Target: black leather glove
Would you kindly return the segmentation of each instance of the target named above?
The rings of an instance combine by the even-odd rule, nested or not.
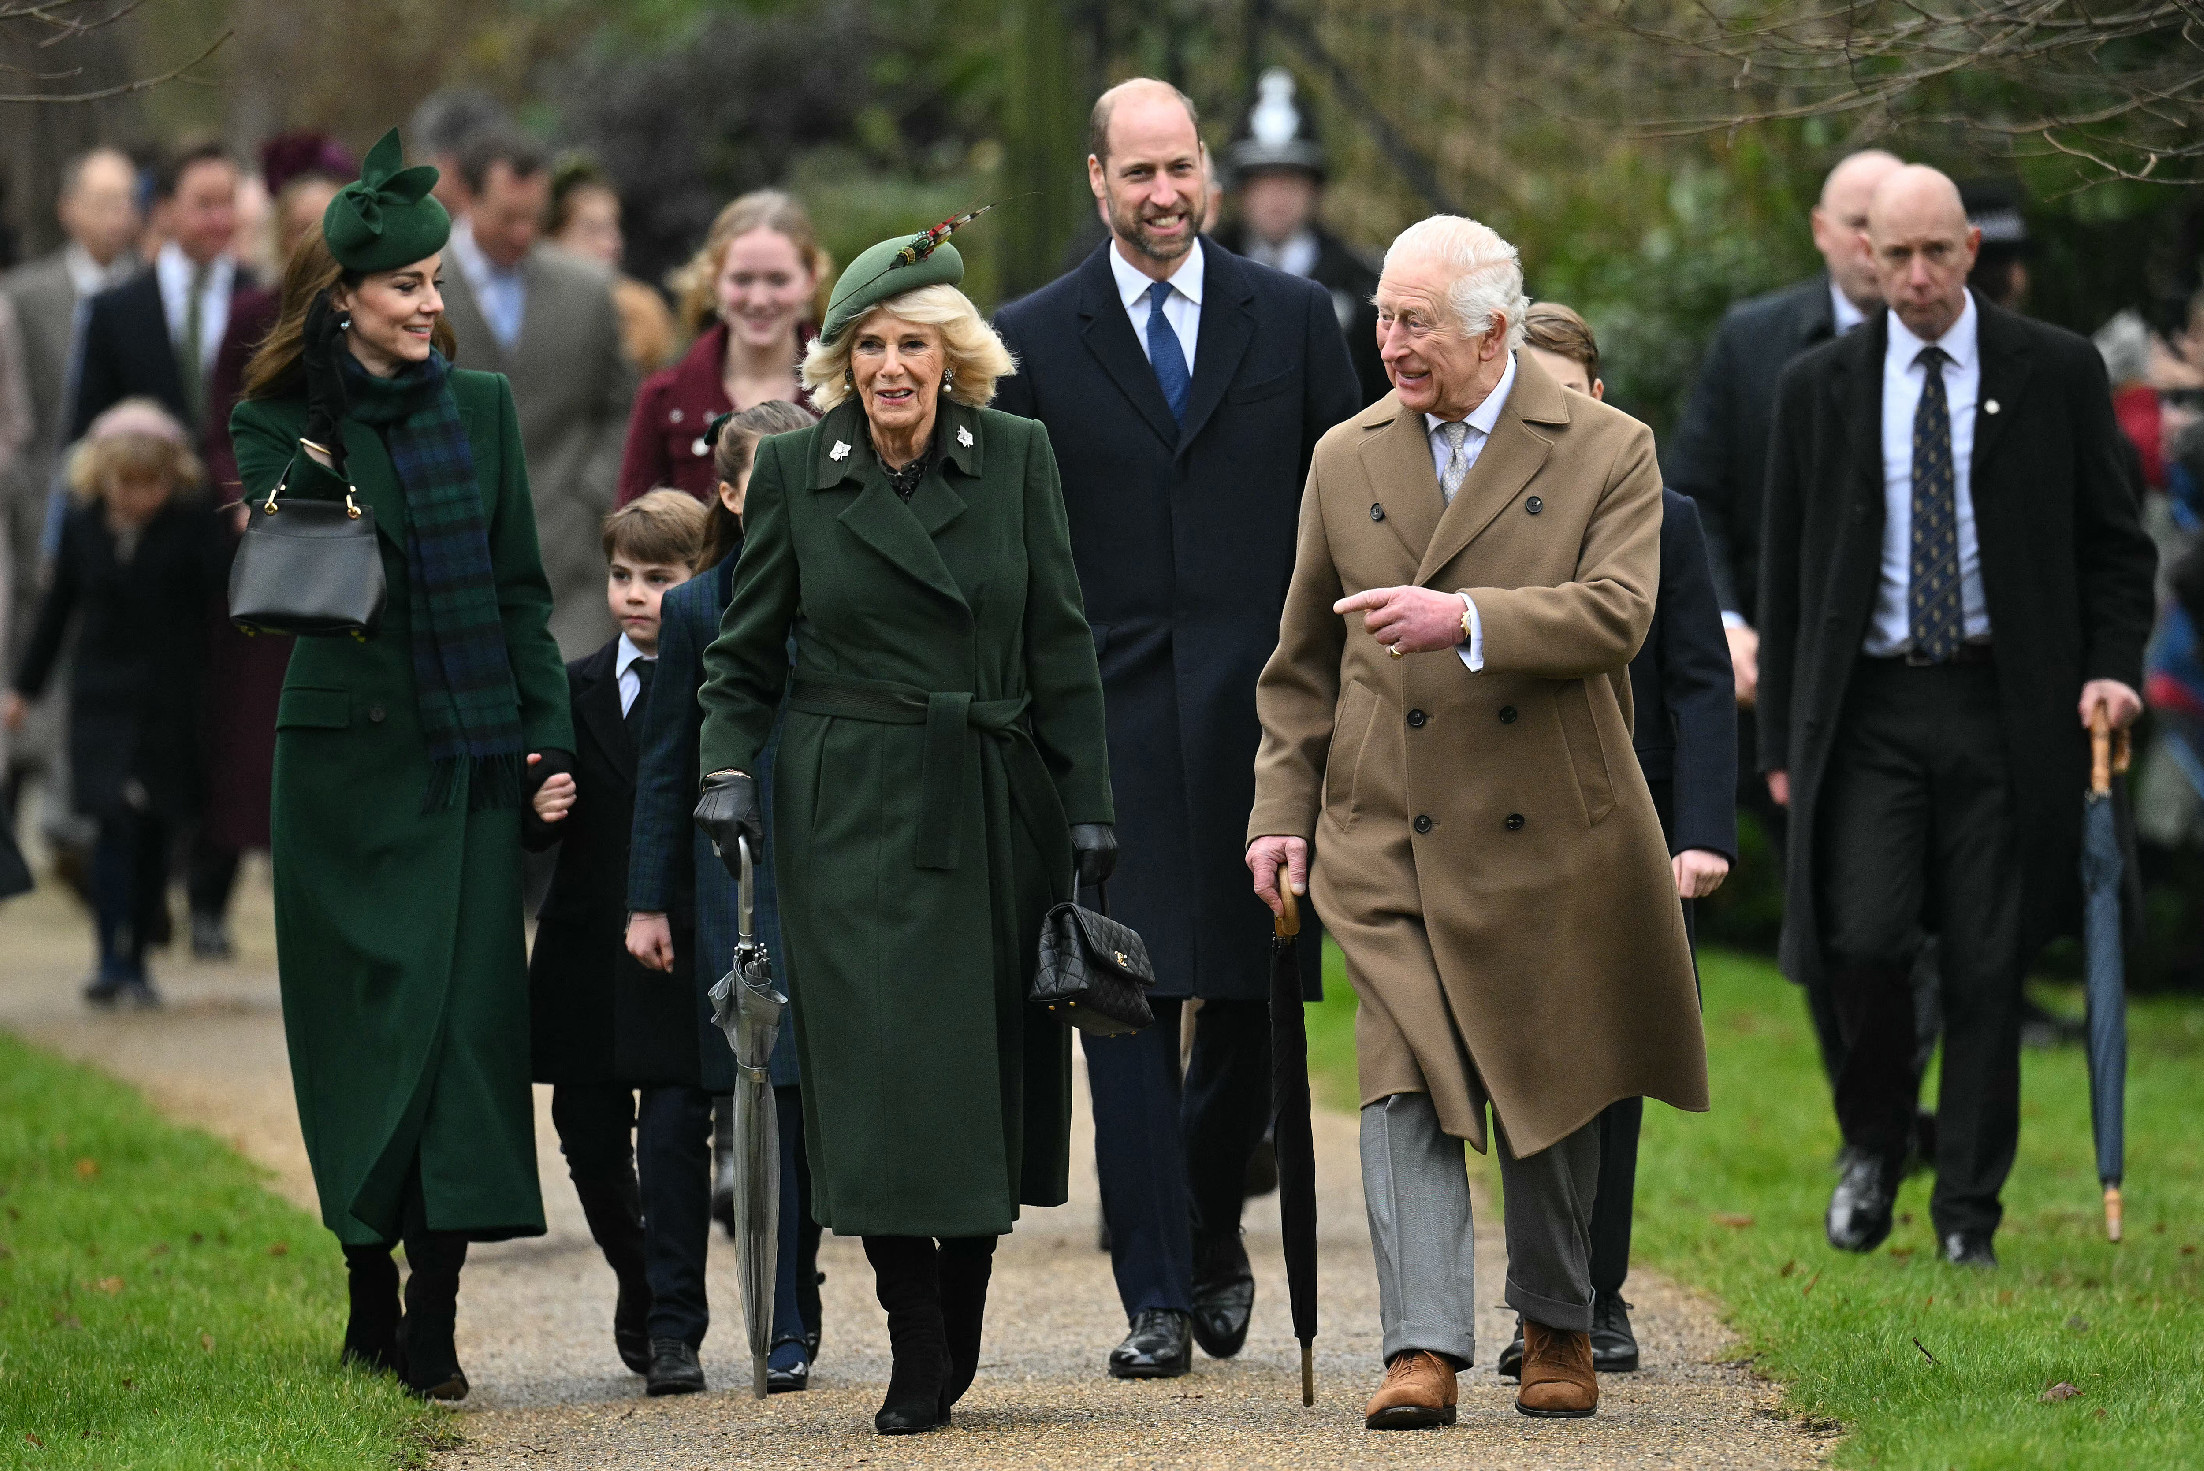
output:
[[[1112,824],[1082,823],[1071,825],[1070,836],[1074,852],[1075,873],[1078,884],[1084,887],[1097,886],[1107,881],[1114,869],[1117,857],[1117,849]]]
[[[736,838],[747,839],[754,863],[762,860],[764,839],[762,817],[756,781],[750,776],[738,773],[715,773],[705,779],[700,800],[694,811],[694,820],[701,831],[713,841],[728,872],[739,881],[742,866]]]
[[[333,471],[341,478],[346,478],[346,460],[342,429],[348,402],[340,355],[348,351],[345,343],[346,329],[340,324],[348,320],[331,303],[325,291],[309,304],[302,331],[301,364],[305,379],[307,414],[303,437],[330,451]]]

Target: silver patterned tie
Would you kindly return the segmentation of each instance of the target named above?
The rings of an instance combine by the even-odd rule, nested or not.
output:
[[[1441,430],[1449,449],[1449,458],[1441,478],[1442,495],[1449,506],[1461,487],[1469,467],[1464,448],[1469,427],[1465,421],[1442,423]]]

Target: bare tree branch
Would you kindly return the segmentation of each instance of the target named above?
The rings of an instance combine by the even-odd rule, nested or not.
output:
[[[234,36],[234,30],[226,30],[198,55],[191,60],[161,75],[134,80],[95,90],[76,93],[52,93],[0,94],[0,104],[73,103],[93,102],[147,91],[179,78],[208,59]],[[64,77],[76,74],[68,72],[54,75]],[[137,0],[132,0],[131,8],[135,8]],[[10,18],[0,13],[0,20]]]

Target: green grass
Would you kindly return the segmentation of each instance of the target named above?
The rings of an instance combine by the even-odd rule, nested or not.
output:
[[[1704,1116],[1648,1107],[1638,1177],[1635,1260],[1716,1294],[1759,1369],[1784,1382],[1793,1414],[1847,1428],[1835,1460],[1844,1467],[2204,1467],[2204,1002],[2140,998],[2131,1005],[2125,1242],[2105,1241],[2088,1116],[2086,1061],[2079,1047],[2025,1055],[2022,1136],[1997,1245],[2003,1268],[1987,1275],[1941,1265],[1927,1214],[1928,1175],[1906,1183],[1892,1240],[1865,1258],[1831,1251],[1820,1233],[1838,1140],[1800,995],[1766,961],[1712,951],[1702,956],[1714,1109]],[[1326,1101],[1352,1106],[1352,998],[1333,953],[1327,957],[1327,1002],[1310,1010],[1312,1059]],[[2051,990],[2045,1000],[2078,1014],[2079,993]],[[2043,1391],[2066,1382],[2079,1396],[2045,1403]]]
[[[424,1465],[431,1450],[450,1440],[445,1412],[416,1405],[391,1380],[345,1371],[336,1363],[346,1307],[341,1256],[319,1222],[264,1190],[260,1170],[202,1133],[170,1127],[132,1089],[0,1035],[0,1466],[130,1468],[350,1468]]]

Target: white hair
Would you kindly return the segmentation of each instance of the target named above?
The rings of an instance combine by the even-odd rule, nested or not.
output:
[[[1387,250],[1384,265],[1389,268],[1397,258],[1431,257],[1453,270],[1447,295],[1464,332],[1475,338],[1491,329],[1495,315],[1504,317],[1508,327],[1507,346],[1513,350],[1523,344],[1528,303],[1517,249],[1488,227],[1464,216],[1435,215],[1412,224],[1398,235]]]

